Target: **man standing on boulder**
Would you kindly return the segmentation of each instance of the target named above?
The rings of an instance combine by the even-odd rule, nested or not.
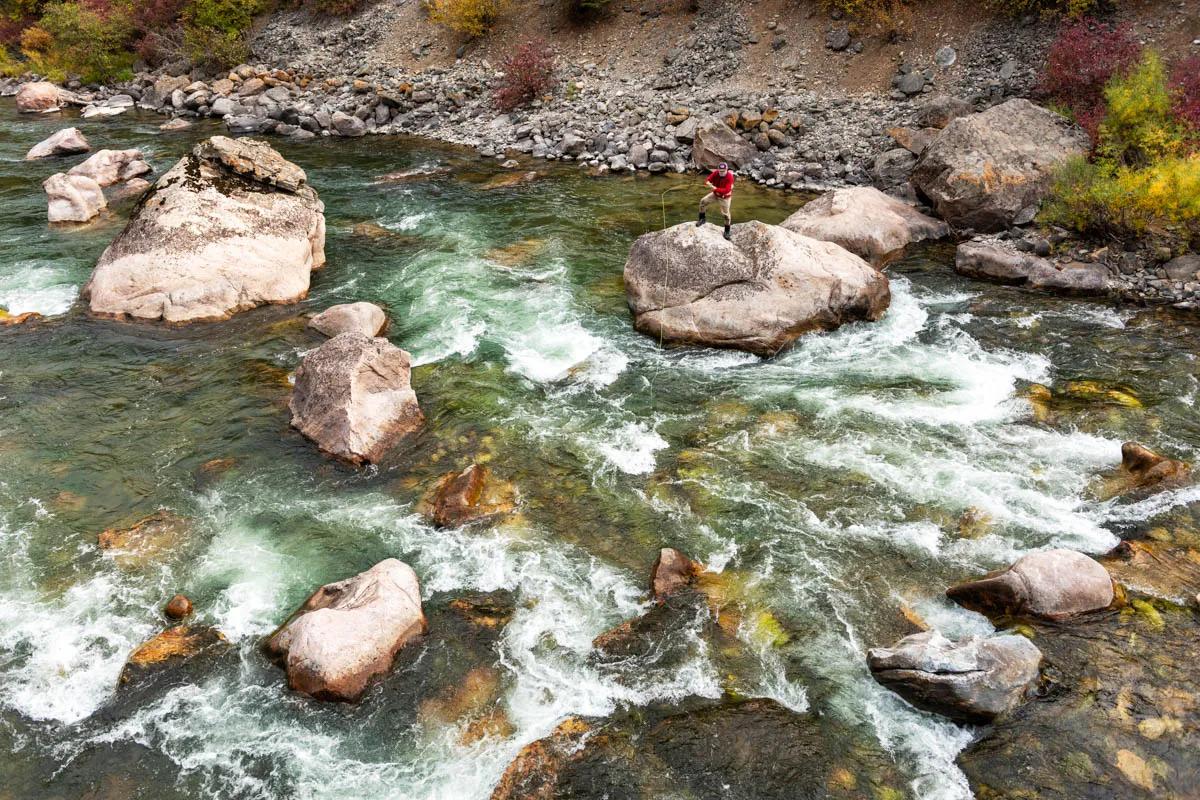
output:
[[[721,162],[716,170],[710,173],[704,183],[711,191],[701,199],[699,210],[698,228],[706,223],[706,209],[716,199],[725,220],[724,237],[728,241],[731,237],[731,200],[735,176],[726,163]]]

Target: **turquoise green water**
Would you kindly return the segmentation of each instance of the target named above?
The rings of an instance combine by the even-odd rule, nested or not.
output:
[[[1131,506],[1095,501],[1086,490],[1130,437],[1190,458],[1200,438],[1195,410],[1198,327],[1184,316],[1049,299],[960,279],[949,271],[950,250],[923,250],[892,268],[893,305],[883,321],[814,337],[769,363],[731,351],[665,350],[632,330],[619,276],[630,243],[646,230],[691,218],[699,191],[686,179],[591,179],[573,168],[533,165],[545,174],[527,186],[485,189],[500,168],[454,150],[394,138],[277,145],[305,170],[327,206],[329,261],[304,304],[251,311],[225,323],[174,329],[91,320],[75,299],[98,254],[122,226],[125,207],[82,229],[48,229],[40,183],[52,166],[20,158],[64,120],[18,118],[7,101],[0,109],[0,308],[45,313],[46,321],[0,330],[0,735],[14,752],[0,768],[0,797],[76,797],[86,788],[140,786],[153,797],[484,798],[517,751],[569,714],[606,715],[623,706],[722,694],[731,681],[702,646],[669,670],[636,661],[601,670],[588,659],[593,637],[639,612],[645,577],[659,547],[673,545],[729,576],[737,604],[772,613],[788,636],[769,644],[746,622],[739,631],[754,657],[733,682],[739,695],[770,697],[894,761],[901,795],[933,799],[971,796],[952,760],[974,732],[912,710],[868,678],[862,652],[898,636],[903,603],[949,634],[988,630],[988,622],[944,602],[944,586],[1049,543],[1102,552],[1124,531],[1197,499],[1189,488]],[[383,682],[357,707],[322,705],[294,696],[256,646],[311,590],[392,555],[415,566],[431,609],[463,591],[511,590],[518,610],[490,650],[512,733],[464,745],[454,725],[419,722],[408,671]],[[429,423],[391,464],[358,472],[326,461],[287,426],[288,374],[319,340],[304,330],[302,315],[353,299],[378,302],[390,312],[389,339],[414,354],[414,384]],[[218,626],[234,644],[233,655],[181,686],[127,709],[112,703],[117,676],[130,651],[163,627],[157,609],[178,590],[196,602],[198,622]],[[414,503],[438,475],[481,458],[522,492],[520,517],[487,530],[436,531],[415,514]],[[159,173],[214,127],[162,135],[151,116],[78,123],[96,146],[142,147]],[[189,533],[143,562],[100,552],[95,535],[162,509],[191,521]],[[779,222],[801,200],[747,188],[738,194],[737,215]],[[434,655],[411,673],[438,691],[461,676]],[[1050,417],[1036,420],[1024,389],[1036,382],[1055,391]],[[973,508],[991,520],[983,536],[962,537],[958,519]],[[404,183],[376,183],[377,175],[424,167],[430,174]],[[202,469],[213,459],[233,460],[225,472]]]

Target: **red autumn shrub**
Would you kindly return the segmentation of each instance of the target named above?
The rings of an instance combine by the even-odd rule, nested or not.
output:
[[[494,103],[499,110],[508,111],[529,102],[548,91],[556,83],[555,70],[555,57],[552,49],[543,40],[533,39],[517,46],[502,63],[503,77],[493,96]]]
[[[1172,73],[1170,84],[1174,97],[1174,110],[1177,117],[1200,135],[1200,55],[1193,55],[1177,64]]]
[[[1113,28],[1092,19],[1085,19],[1064,24],[1049,50],[1040,87],[1041,94],[1069,109],[1081,126],[1086,129],[1095,141],[1098,125],[1104,114],[1103,88],[1110,78],[1133,67],[1141,56],[1141,46],[1126,26]]]

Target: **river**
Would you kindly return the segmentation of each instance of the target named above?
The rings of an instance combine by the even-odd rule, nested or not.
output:
[[[693,178],[589,177],[569,165],[529,164],[543,175],[525,186],[486,188],[503,169],[468,152],[400,138],[275,143],[304,169],[328,208],[328,262],[305,302],[179,329],[91,320],[76,298],[100,252],[121,228],[129,202],[82,229],[49,229],[40,182],[61,165],[22,161],[25,150],[65,124],[78,124],[96,147],[140,147],[159,174],[216,125],[166,135],[152,114],[93,121],[17,116],[7,99],[0,107],[0,308],[46,314],[45,321],[0,329],[0,741],[10,752],[0,770],[0,797],[486,798],[516,752],[571,714],[601,718],[625,708],[728,696],[773,698],[835,740],[889,764],[871,796],[949,800],[973,796],[954,759],[977,731],[914,710],[870,679],[863,653],[904,633],[903,606],[949,635],[991,631],[990,622],[945,600],[944,587],[1048,544],[1104,553],[1123,530],[1144,526],[1197,498],[1185,488],[1134,505],[1099,501],[1089,489],[1130,438],[1192,459],[1200,442],[1196,369],[1200,325],[1175,313],[1055,299],[956,277],[947,246],[920,248],[890,268],[893,302],[884,320],[811,337],[769,362],[737,352],[664,348],[633,330],[620,279],[629,244],[643,232],[691,218],[699,190]],[[453,596],[507,589],[516,605],[511,621],[485,645],[507,724],[501,734],[466,742],[453,722],[429,722],[414,706],[461,678],[461,663],[427,643],[355,706],[316,703],[293,694],[258,645],[313,589],[394,555],[420,575],[432,626]],[[302,314],[357,299],[381,303],[392,318],[388,338],[414,355],[413,383],[429,421],[396,462],[359,471],[328,462],[287,425],[288,376],[319,339],[304,330]],[[605,667],[589,657],[592,638],[642,610],[649,567],[661,546],[676,546],[723,576],[746,652],[732,676],[692,626],[670,631],[684,654],[668,664],[637,658]],[[234,645],[230,656],[179,686],[127,706],[112,699],[128,653],[164,626],[158,610],[178,590],[196,602],[196,623],[216,625]],[[487,528],[436,531],[413,508],[438,475],[478,460],[520,489],[520,515]],[[189,533],[147,559],[122,558],[97,548],[97,534],[164,510],[190,521]],[[803,199],[746,186],[737,195],[735,215],[778,223]],[[377,182],[381,174],[428,170],[404,182]],[[1050,387],[1048,401],[1029,401],[1031,384]]]

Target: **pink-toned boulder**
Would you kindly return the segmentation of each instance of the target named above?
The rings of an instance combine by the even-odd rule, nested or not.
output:
[[[410,355],[383,338],[374,338],[350,331],[334,337],[306,355],[296,372],[294,389],[289,405],[292,415],[291,424],[327,454],[355,464],[377,463],[406,435],[417,429],[424,420],[410,381]]]
[[[1113,582],[1107,570],[1099,563],[1085,554],[1065,549],[1052,549],[1028,554],[1006,569],[980,579],[958,584],[947,590],[947,596],[964,607],[984,612],[1005,615],[1027,615],[1052,619],[1062,619],[1106,608],[1112,604],[1115,596]]]
[[[650,585],[653,598],[660,601],[673,594],[692,585],[697,575],[704,570],[704,566],[692,560],[680,551],[673,548],[662,548],[651,572]]]
[[[17,110],[21,113],[41,113],[57,111],[70,100],[73,96],[55,84],[47,82],[33,82],[24,84],[18,91],[15,98]]]
[[[103,187],[106,187],[144,175],[152,171],[150,165],[144,161],[142,152],[136,149],[120,150],[102,149],[68,171],[69,175],[81,175],[93,179]]]
[[[388,321],[385,313],[382,308],[370,302],[358,302],[332,306],[324,311],[314,316],[308,323],[309,327],[329,337],[333,337],[346,332],[358,332],[371,337],[379,336],[385,331]]]
[[[90,221],[108,206],[102,188],[95,180],[87,176],[58,173],[43,181],[43,187],[48,199],[48,221],[52,223],[73,222],[78,223]]]
[[[318,699],[352,702],[360,698],[372,679],[389,671],[396,653],[426,631],[427,625],[422,609],[419,582],[411,567],[395,559],[387,559],[351,578],[321,587],[266,641],[265,649],[286,668],[289,687]]]
[[[25,156],[25,161],[79,154],[90,151],[90,144],[77,127],[62,129],[30,149]]]

